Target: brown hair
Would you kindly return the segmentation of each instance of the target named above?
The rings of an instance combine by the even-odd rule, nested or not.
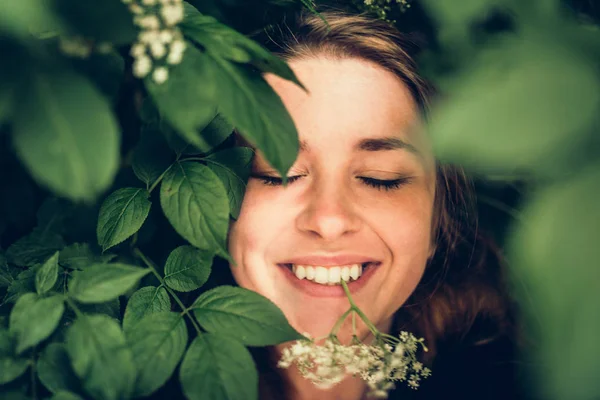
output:
[[[436,241],[436,249],[417,288],[394,317],[393,333],[406,329],[425,339],[430,351],[423,355],[427,363],[433,360],[440,345],[450,340],[465,341],[472,345],[484,344],[500,337],[512,337],[514,326],[514,308],[506,292],[503,271],[503,262],[499,249],[479,231],[477,221],[472,184],[460,167],[437,163],[436,191],[434,205],[433,236]],[[320,17],[305,11],[297,15],[295,20],[264,32],[254,39],[285,60],[320,57],[327,57],[335,59],[357,58],[372,62],[392,72],[406,84],[422,112],[426,115],[433,90],[416,72],[416,66],[408,50],[411,44],[403,34],[386,22],[363,15],[349,14],[340,11],[328,10],[321,13],[327,23]]]

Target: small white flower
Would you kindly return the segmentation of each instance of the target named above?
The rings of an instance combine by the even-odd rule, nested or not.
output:
[[[160,27],[160,22],[157,16],[153,15],[149,15],[141,17],[135,19],[136,24],[141,27],[147,29],[154,30],[158,30]]]
[[[136,58],[146,54],[146,47],[144,43],[143,43],[137,42],[139,43],[136,43],[131,47],[130,54],[132,57]]]
[[[172,30],[168,29],[164,30],[162,30],[159,35],[159,40],[163,43],[167,44],[172,42],[174,38],[174,35]]]
[[[167,50],[165,46],[160,42],[154,42],[150,44],[150,51],[153,56],[155,59],[159,59],[165,56],[167,52]]]
[[[144,13],[144,9],[140,6],[137,4],[134,3],[129,5],[129,10],[134,14],[139,15]]]
[[[164,4],[160,12],[163,19],[166,25],[171,26],[175,25],[183,19],[184,15],[184,7],[180,4]]]
[[[133,64],[133,75],[138,78],[142,78],[149,74],[152,68],[152,60],[147,56],[144,55],[136,58]]]
[[[154,81],[158,84],[161,84],[165,82],[168,78],[168,72],[167,68],[163,67],[159,67],[154,70],[152,77]]]
[[[142,0],[142,4],[146,5],[147,6],[151,6],[155,5],[157,1],[155,0]]]
[[[416,380],[412,379],[407,382],[407,384],[413,389],[417,389],[419,386],[419,382]]]
[[[171,50],[178,52],[182,52],[185,50],[186,46],[186,44],[184,40],[178,39],[176,40],[174,40],[171,44]]]
[[[388,394],[387,391],[383,390],[375,390],[373,391],[368,394],[372,397],[377,398],[382,398],[386,399],[388,398]]]
[[[139,42],[150,44],[154,42],[159,40],[159,31],[155,30],[145,30],[141,32],[140,33],[138,37]]]
[[[183,56],[183,52],[175,52],[171,50],[167,58],[167,63],[173,65],[179,64],[182,60]]]

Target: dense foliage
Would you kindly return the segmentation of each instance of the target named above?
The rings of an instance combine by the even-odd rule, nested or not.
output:
[[[257,372],[247,346],[263,346],[300,338],[274,304],[256,293],[237,287],[218,285],[214,279],[230,256],[225,245],[229,220],[238,216],[252,152],[231,146],[233,127],[263,152],[270,163],[284,176],[297,152],[297,132],[280,99],[260,75],[268,71],[301,85],[287,65],[244,35],[302,7],[314,8],[309,1],[278,0],[262,1],[134,1],[106,0],[92,4],[74,0],[24,0],[0,2],[0,239],[0,398],[124,399],[163,395],[202,399],[252,399],[257,397]],[[471,0],[458,3],[423,0],[397,3],[398,25],[423,15],[435,28],[435,46],[421,56],[423,69],[442,91],[444,101],[434,105],[429,129],[440,159],[465,165],[473,175],[511,187],[525,187],[523,211],[510,210],[513,219],[506,241],[515,293],[525,312],[530,354],[534,364],[531,387],[545,398],[598,398],[600,303],[600,201],[600,166],[598,128],[600,121],[600,30],[557,1]],[[142,36],[156,24],[169,33],[160,39]],[[379,2],[351,2],[354,9],[370,9]],[[176,7],[164,12],[164,5],[185,7],[181,22]]]

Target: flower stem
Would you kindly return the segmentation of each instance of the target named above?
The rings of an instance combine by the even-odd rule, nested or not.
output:
[[[342,279],[341,282],[342,286],[347,297],[352,308],[357,308],[356,305],[353,300],[346,282]]]
[[[331,335],[336,335],[345,319],[349,315],[352,310],[352,308],[349,308],[338,320],[334,326],[331,331]]]
[[[341,282],[342,286],[351,306],[351,310],[353,310],[363,321],[374,335],[377,336],[381,333],[379,331],[359,308],[354,302],[351,296],[350,292],[346,283],[343,279]]]
[[[162,180],[165,174],[169,171],[173,164],[171,164],[153,183],[148,190],[149,193],[151,193],[155,188]]]
[[[67,295],[64,296],[65,300],[67,303],[75,313],[75,314],[77,317],[78,318],[83,318],[84,316],[80,309],[77,306],[73,300]]]
[[[161,285],[165,288],[179,306],[182,311],[181,315],[185,315],[190,321],[194,327],[198,334],[202,333],[201,328],[195,320],[193,316],[189,313],[190,309],[185,307],[183,303],[179,298],[176,293],[165,284],[164,280],[157,270],[152,261],[143,254],[139,248],[135,248],[133,251],[136,256],[138,256],[151,271],[159,281]]]

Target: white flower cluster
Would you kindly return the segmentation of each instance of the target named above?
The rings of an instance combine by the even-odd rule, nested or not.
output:
[[[375,13],[380,19],[387,21],[391,23],[395,23],[397,21],[388,19],[388,14],[392,12],[392,6],[398,6],[401,12],[405,12],[411,7],[410,0],[353,0],[354,4],[358,4],[359,8]]]
[[[407,332],[400,332],[399,341],[394,348],[390,344],[380,341],[374,345],[367,345],[361,342],[346,346],[331,338],[327,339],[323,345],[318,345],[312,340],[300,340],[284,350],[278,366],[285,369],[295,364],[303,377],[310,380],[318,387],[322,389],[330,388],[343,380],[346,375],[360,376],[367,384],[369,388],[369,396],[380,398],[387,398],[389,390],[395,388],[394,381],[406,381],[410,388],[417,389],[421,379],[429,376],[432,371],[416,360],[417,345],[423,341],[418,340],[411,334]]]
[[[183,36],[177,24],[183,20],[184,14],[183,0],[122,0],[134,15],[134,23],[141,29],[136,42],[132,45],[130,54],[134,57],[133,75],[141,79],[151,73],[152,78],[156,83],[161,84],[167,80],[169,73],[167,65],[175,65],[181,62],[186,46]]]
[[[406,8],[410,8],[410,3],[409,5],[408,0],[378,0],[380,1],[374,0],[364,0],[364,4],[368,6],[373,5],[375,4],[373,3],[382,3],[393,4],[391,3],[399,4],[406,7]]]

